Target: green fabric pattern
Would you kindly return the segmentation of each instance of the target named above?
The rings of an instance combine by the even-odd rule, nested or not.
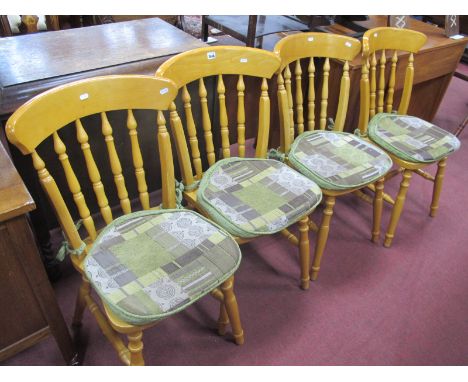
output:
[[[85,273],[97,292],[115,314],[130,324],[141,325],[161,319],[184,309],[219,285],[234,273],[240,264],[241,252],[236,242],[227,232],[193,211],[181,209],[172,209],[135,212],[115,219],[99,234],[84,262]]]
[[[403,115],[384,113],[379,113],[372,118],[368,126],[368,135],[373,141],[391,153],[400,158],[412,162],[431,163],[439,160],[458,150],[460,146],[460,141],[452,134],[428,122],[416,117]]]
[[[320,202],[322,197],[321,190],[315,183],[279,161],[267,159],[241,158],[228,158],[219,161],[210,167],[201,180],[197,195],[197,199],[203,209],[208,212],[211,218],[230,233],[240,237],[246,238],[275,233],[298,221],[302,217],[311,213]]]
[[[393,166],[390,158],[384,151],[372,144],[350,133],[316,130],[303,133],[292,144],[287,158],[293,167],[325,189],[332,190],[344,190],[359,187],[374,182],[385,174]]]

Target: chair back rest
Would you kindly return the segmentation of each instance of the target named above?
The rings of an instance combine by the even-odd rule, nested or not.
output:
[[[330,71],[332,71],[331,82],[337,84],[340,73],[338,100],[333,130],[342,131],[344,126],[348,105],[350,89],[349,68],[349,62],[357,56],[361,49],[361,44],[357,39],[333,34],[312,32],[291,35],[284,38],[275,45],[274,51],[281,59],[281,70],[278,77],[278,99],[280,110],[282,131],[281,150],[287,152],[296,135],[302,134],[304,130],[325,129],[329,115],[328,106]],[[302,77],[303,69],[301,63],[307,65],[307,76]],[[316,68],[320,61],[324,61],[320,69]],[[304,106],[305,91],[307,102]],[[315,107],[320,101],[320,109]],[[304,118],[305,111],[307,115],[305,122]],[[292,70],[295,74],[292,79]],[[317,98],[316,93],[321,93]],[[334,77],[335,71],[339,71]],[[332,69],[330,63],[332,59]]]
[[[233,153],[230,138],[237,135],[238,156],[245,157],[245,139],[246,123],[253,124],[258,117],[258,126],[255,156],[264,158],[267,154],[270,122],[270,103],[267,80],[279,69],[280,59],[273,53],[254,48],[234,46],[217,46],[196,49],[180,54],[163,63],[156,72],[156,76],[170,79],[177,84],[183,105],[185,117],[185,129],[176,109],[175,103],[171,105],[170,122],[175,141],[184,184],[189,186],[202,177],[204,161],[205,167],[214,164],[217,159],[230,157]],[[193,83],[198,86],[198,92],[202,122],[196,122],[192,111],[191,98],[188,88]],[[217,96],[218,109],[210,115],[209,99],[210,95],[204,82],[211,76],[216,76],[217,84],[216,90],[212,92],[213,99]],[[259,105],[258,116],[246,115],[245,106],[246,102],[250,104],[254,102]],[[219,134],[213,135],[212,124],[219,125],[221,148],[220,156],[215,154],[214,142],[219,142]],[[200,137],[196,132],[202,130],[206,160],[202,160],[199,145]],[[226,95],[237,94],[237,97],[232,96],[234,102],[226,102]],[[226,90],[230,82],[235,89],[232,93]],[[227,110],[230,103],[235,110]],[[230,79],[228,75],[235,75]],[[188,148],[190,146],[191,155]]]
[[[361,90],[359,128],[362,135],[367,135],[367,123],[375,114],[385,112],[390,113],[394,110],[395,92],[402,89],[399,105],[397,110],[398,114],[407,114],[411,96],[414,76],[414,53],[418,52],[428,39],[424,34],[413,30],[389,27],[380,27],[368,30],[364,35],[362,40],[363,50],[363,60],[360,86]],[[400,66],[405,70],[398,70]],[[406,55],[406,65],[404,61]]]
[[[8,119],[6,127],[7,138],[26,155],[31,155],[33,164],[38,174],[40,183],[53,206],[60,224],[72,248],[77,249],[81,246],[82,241],[73,221],[71,210],[65,201],[59,188],[36,149],[43,141],[52,136],[54,150],[61,165],[70,192],[84,226],[90,239],[94,240],[97,235],[96,226],[82,191],[82,185],[85,179],[79,180],[67,154],[67,148],[59,135],[59,130],[71,122],[75,122],[77,144],[79,144],[86,167],[87,173],[104,222],[108,224],[114,219],[101,178],[101,169],[96,164],[95,156],[107,156],[122,210],[125,215],[131,212],[130,201],[113,135],[113,130],[106,113],[115,110],[127,110],[127,126],[140,201],[143,209],[150,208],[143,162],[137,135],[137,123],[132,109],[146,109],[157,110],[157,137],[161,164],[163,203],[163,208],[175,208],[175,188],[171,146],[162,111],[167,109],[176,96],[177,90],[174,83],[170,80],[144,76],[121,75],[99,77],[78,81],[49,90],[35,97],[23,105]],[[107,153],[92,152],[88,136],[81,119],[84,117],[100,113],[103,138],[107,149]]]

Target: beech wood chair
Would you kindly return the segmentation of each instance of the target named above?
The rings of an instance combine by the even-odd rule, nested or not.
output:
[[[163,63],[157,71],[156,76],[168,78],[176,82],[184,107],[185,130],[174,103],[170,106],[171,113],[170,122],[176,145],[185,190],[184,194],[189,206],[198,210],[234,235],[238,243],[242,244],[256,237],[280,232],[293,244],[299,247],[301,273],[300,284],[303,289],[308,289],[310,282],[309,273],[310,255],[308,233],[308,216],[321,200],[321,191],[315,183],[278,161],[266,159],[270,124],[270,104],[267,79],[271,78],[280,66],[280,59],[271,52],[253,48],[233,46],[218,46],[197,49],[180,54]],[[259,102],[258,125],[255,158],[246,158],[245,123],[255,124],[255,115],[245,115],[246,98],[248,103]],[[204,81],[211,76],[217,76],[217,97],[219,105],[219,130],[216,122],[210,114],[207,105],[207,90]],[[198,84],[202,121],[203,137],[199,136],[193,115],[188,85],[194,82]],[[237,121],[228,120],[226,94],[237,95]],[[225,81],[229,74],[234,76],[236,87],[234,93],[226,92]],[[201,157],[199,141],[204,141],[206,156],[205,173]],[[238,156],[232,156],[234,149],[230,139],[237,134]],[[299,221],[299,236],[294,235],[287,227]],[[221,135],[221,152],[216,152],[213,141]]]
[[[242,344],[244,340],[236,299],[233,290],[233,275],[241,259],[239,247],[228,233],[193,211],[176,208],[175,183],[171,144],[162,110],[166,110],[178,93],[172,81],[148,76],[121,75],[92,78],[64,85],[37,96],[19,108],[8,120],[6,130],[8,139],[26,155],[30,155],[42,186],[52,204],[64,233],[73,265],[82,275],[83,281],[77,298],[73,326],[80,327],[85,307],[89,308],[102,331],[111,343],[123,363],[129,365],[144,365],[142,332],[165,318],[177,313],[209,293],[220,301],[219,333],[224,335],[227,324],[231,323],[236,344]],[[157,111],[154,136],[158,146],[162,178],[162,208],[150,204],[134,109],[149,109]],[[142,211],[133,212],[112,130],[106,111],[128,110],[127,126],[122,126],[128,133]],[[60,129],[73,121],[76,126],[76,139],[81,148],[87,171],[105,226],[102,230],[98,230],[81,188],[87,179],[79,180],[67,154],[67,148],[59,135]],[[72,218],[74,207],[66,205],[60,189],[36,150],[47,138],[52,139],[70,191],[87,234],[86,238],[80,234]],[[106,155],[113,175],[123,215],[116,219],[109,205],[100,174],[106,169],[96,165],[95,157]],[[101,117],[103,138],[107,147],[107,153],[96,152],[97,142],[90,142],[81,118],[98,113]],[[91,295],[91,286],[100,297],[104,310],[100,309]],[[119,335],[124,334],[128,339],[128,347]]]
[[[401,173],[403,177],[396,200],[385,193],[384,199],[393,205],[391,216],[383,246],[390,247],[403,209],[410,180],[413,173],[433,182],[433,193],[429,216],[434,217],[437,213],[444,175],[448,156],[459,148],[460,142],[454,135],[422,119],[407,115],[411,97],[414,75],[414,56],[425,43],[428,38],[423,34],[414,30],[385,27],[368,30],[363,37],[363,55],[366,65],[362,65],[360,112],[359,128],[361,136],[368,136],[371,141],[384,149],[399,168],[391,171],[385,177],[385,181]],[[437,162],[437,171],[435,177],[422,169]],[[394,111],[394,104],[402,89],[397,111]]]
[[[336,198],[356,191],[374,183],[377,191],[373,200],[373,218],[372,241],[376,242],[379,238],[382,208],[383,177],[391,167],[392,163],[389,156],[382,150],[353,134],[343,132],[347,112],[350,89],[349,64],[361,51],[361,44],[357,39],[333,34],[311,32],[287,36],[276,44],[274,51],[282,60],[278,76],[278,102],[280,115],[281,139],[279,158],[317,183],[321,188],[324,195],[325,207],[319,228],[310,218],[310,228],[318,233],[313,262],[310,272],[312,281],[317,279],[323,254],[327,241]],[[339,82],[338,105],[334,121],[330,122],[328,107],[330,81]],[[301,64],[306,64],[307,76],[302,76],[303,69]],[[278,158],[278,152],[271,149],[270,156]],[[336,68],[331,77],[331,62]],[[323,61],[322,67],[316,67]]]

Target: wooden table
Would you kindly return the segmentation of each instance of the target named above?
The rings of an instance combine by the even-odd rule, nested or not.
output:
[[[170,57],[181,52],[207,45],[192,36],[158,18],[145,19],[58,31],[20,36],[0,38],[0,116],[11,113],[32,97],[50,88],[79,79],[112,74],[153,74],[159,65]]]
[[[178,53],[207,45],[190,35],[158,18],[146,19],[28,35],[0,38],[0,115],[3,123],[13,111],[37,94],[59,85],[80,79],[102,75],[123,74],[140,74],[153,75],[161,63]],[[37,208],[30,216],[37,236],[46,266],[54,256],[51,249],[49,230],[58,225],[54,216],[37,180],[37,176],[29,157],[24,157],[16,148],[9,146],[12,158],[28,189],[36,202]],[[43,157],[47,161],[56,156],[49,146]],[[89,139],[101,134],[97,120]],[[140,135],[141,142],[152,141],[152,137]],[[51,166],[52,173],[61,171],[57,162],[56,167]],[[155,122],[151,113],[147,118],[148,123]],[[111,199],[108,202],[118,204],[118,200]],[[5,135],[1,133],[0,137],[5,143]],[[155,168],[159,163],[154,163]]]
[[[452,77],[463,53],[465,47],[468,42],[468,38],[457,40],[447,38],[444,34],[444,30],[429,24],[410,18],[409,23],[409,28],[424,33],[429,39],[420,51],[416,54],[414,63],[415,71],[413,90],[408,114],[422,118],[431,122],[437,112]],[[345,125],[345,131],[353,131],[358,127],[359,113],[359,83],[361,74],[362,60],[359,55],[350,65],[350,76],[351,88],[348,113]],[[387,16],[370,16],[369,20],[355,23],[368,29],[387,25]],[[395,104],[398,104],[401,94],[404,73],[400,73],[397,79],[395,95]],[[339,89],[339,78],[330,74],[330,89]],[[337,106],[337,97],[329,103],[329,115],[335,115]],[[401,54],[398,59],[406,62],[406,54]],[[334,32],[339,33],[335,27]],[[389,79],[388,73],[385,79]]]
[[[0,143],[0,225],[0,326],[1,330],[0,341],[0,362],[22,350],[26,349],[51,334],[55,339],[66,363],[71,364],[75,355],[71,338],[59,308],[52,288],[42,265],[36,244],[35,238],[30,227],[27,214],[35,208],[35,204],[12,163],[3,145]]]
[[[286,31],[308,31],[309,27],[303,23],[288,16],[270,15],[269,16],[263,15],[258,16],[254,15],[248,16],[228,16],[214,15],[212,16],[203,16],[202,21],[202,37],[203,41],[207,41],[208,35],[208,26],[210,25],[220,30],[245,43],[249,47],[262,47],[262,40],[263,36]],[[259,41],[257,45],[255,43],[258,38]]]

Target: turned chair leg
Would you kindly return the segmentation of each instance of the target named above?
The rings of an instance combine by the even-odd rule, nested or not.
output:
[[[380,235],[381,221],[383,205],[383,196],[384,182],[385,178],[380,178],[375,184],[375,193],[373,203],[373,223],[372,238],[372,242],[376,243],[379,241]]]
[[[310,283],[310,276],[309,272],[310,268],[310,257],[309,232],[309,219],[307,216],[300,220],[298,225],[300,234],[299,241],[300,269],[301,267],[301,288],[305,290],[309,289]]]
[[[143,347],[142,336],[143,334],[141,330],[135,332],[127,335],[128,341],[129,339],[128,349],[130,353],[130,366],[144,366],[143,351]]]
[[[403,173],[403,177],[397,197],[394,206],[392,210],[391,217],[384,242],[384,247],[390,247],[394,236],[395,232],[405,201],[406,195],[409,185],[412,174],[412,170],[405,169]]]
[[[90,295],[90,285],[89,281],[83,278],[82,283],[80,286],[76,301],[75,310],[73,319],[72,324],[73,327],[79,327],[81,326],[84,310],[86,306],[86,301],[85,296]]]
[[[218,327],[218,334],[222,336],[226,334],[226,328],[228,324],[229,326],[229,317],[224,303],[222,301],[220,304],[220,311],[219,318],[217,323]]]
[[[438,162],[438,167],[434,182],[433,193],[430,211],[430,216],[434,218],[436,214],[439,207],[439,200],[442,188],[446,165],[447,159],[446,157]]]
[[[335,196],[327,196],[325,200],[325,208],[323,212],[322,221],[318,233],[313,262],[310,276],[313,281],[317,279],[320,268],[321,259],[326,245],[329,231],[330,222],[333,214],[333,210],[335,203]]]
[[[234,282],[234,277],[232,276],[220,286],[224,296],[224,305],[226,309],[227,314],[231,323],[233,335],[237,345],[242,345],[244,342],[244,335],[243,330],[241,324],[237,301],[234,292],[233,288]]]

